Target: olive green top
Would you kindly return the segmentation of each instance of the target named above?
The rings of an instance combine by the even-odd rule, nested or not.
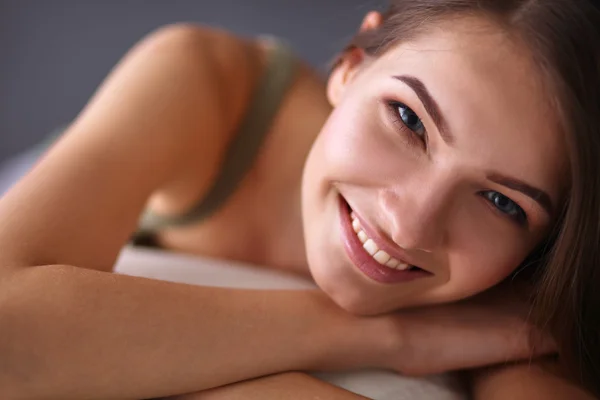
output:
[[[251,167],[257,155],[282,101],[294,78],[297,66],[296,57],[287,45],[271,37],[267,58],[266,68],[252,96],[252,100],[237,133],[227,150],[218,175],[205,197],[200,200],[196,205],[183,214],[174,216],[162,216],[154,213],[150,210],[145,210],[140,219],[138,231],[134,237],[147,237],[162,229],[189,225],[204,219],[214,213],[233,193]]]

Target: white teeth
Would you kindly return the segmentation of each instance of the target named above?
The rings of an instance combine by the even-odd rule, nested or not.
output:
[[[379,250],[377,246],[372,239],[368,239],[364,244],[363,246],[366,251],[372,256]]]
[[[361,230],[362,231],[359,231],[357,235],[360,241],[364,244],[368,239],[368,237],[365,232]]]
[[[355,218],[352,222],[353,230],[354,228],[355,233],[359,233],[361,230],[360,222],[356,219]]]
[[[392,257],[386,252],[379,249],[375,242],[367,236],[367,234],[361,229],[360,222],[352,214],[352,226],[364,248],[379,264],[384,265],[392,269],[405,270],[409,269],[410,265],[403,263]]]
[[[390,259],[391,258],[389,254],[382,250],[380,250],[372,257],[381,264],[385,265]]]

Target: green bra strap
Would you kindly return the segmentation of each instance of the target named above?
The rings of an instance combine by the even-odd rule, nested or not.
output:
[[[184,214],[176,216],[162,216],[147,210],[142,214],[138,232],[151,232],[170,227],[187,225],[206,218],[215,212],[235,191],[247,172],[250,170],[283,99],[294,79],[297,63],[295,56],[288,46],[279,43],[275,40],[268,53],[267,66],[259,84],[255,90],[252,101],[245,117],[240,126],[238,133],[228,148],[219,174],[205,197],[194,207]]]

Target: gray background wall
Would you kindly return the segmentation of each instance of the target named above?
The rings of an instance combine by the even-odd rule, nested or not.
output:
[[[0,0],[0,162],[15,153],[37,142],[52,129],[73,119],[112,67],[131,46],[144,35],[159,26],[176,21],[200,22],[223,27],[242,35],[273,34],[287,39],[301,56],[324,72],[332,55],[344,45],[358,26],[364,13],[385,3],[380,0],[106,0]]]

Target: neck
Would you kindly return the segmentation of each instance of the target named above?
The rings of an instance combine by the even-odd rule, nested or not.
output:
[[[273,267],[304,276],[310,277],[306,256],[301,207],[301,178],[293,186],[287,187],[285,195],[279,196],[277,200],[278,205],[269,208],[265,213],[269,213],[261,218],[262,228],[266,233],[264,255],[266,264]]]
[[[310,277],[306,256],[301,205],[301,194],[303,167],[312,145],[332,110],[325,95],[325,85],[317,75],[304,70],[300,75],[299,83],[292,89],[293,95],[280,111],[279,120],[271,140],[273,146],[272,151],[265,159],[269,173],[264,175],[277,176],[266,186],[270,187],[263,192],[266,196],[255,204],[261,204],[260,211],[256,218],[257,228],[266,233],[265,238],[264,256],[267,265]],[[301,124],[297,124],[299,109],[304,117]],[[277,172],[272,171],[275,165]]]

